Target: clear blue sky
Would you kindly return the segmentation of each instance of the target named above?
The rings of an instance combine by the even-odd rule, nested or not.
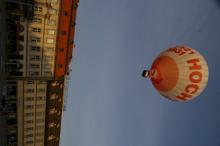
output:
[[[61,146],[220,146],[220,93],[219,86],[220,76],[220,2],[216,0],[80,0],[78,11],[75,42],[76,44],[72,66],[71,80],[69,86],[69,94],[67,107],[67,111],[63,114],[61,138]],[[144,68],[149,68],[154,58],[163,50],[177,44],[184,44],[192,47],[204,54],[209,66],[210,76],[208,85],[203,94],[193,101],[185,103],[178,103],[167,100],[159,95],[148,80],[142,78],[141,73]]]

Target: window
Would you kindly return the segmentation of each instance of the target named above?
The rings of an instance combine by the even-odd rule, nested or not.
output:
[[[30,71],[29,74],[31,76],[38,76],[39,74],[39,72],[37,71]]]
[[[53,61],[54,60],[54,56],[44,56],[44,60],[47,61]]]
[[[32,28],[32,32],[36,32],[40,33],[41,32],[41,28]]]
[[[47,25],[53,26],[57,23],[56,22],[55,20],[47,20]]]
[[[52,76],[54,74],[50,71],[45,71],[44,74],[46,76]]]
[[[40,126],[36,126],[36,129],[44,129],[44,125],[38,125]]]
[[[34,105],[25,105],[25,109],[33,109],[34,107]]]
[[[43,112],[37,112],[36,115],[39,116],[45,115],[45,113]]]
[[[32,42],[35,43],[40,42],[40,40],[41,42],[40,37],[38,37],[32,36],[31,39]]]
[[[48,12],[50,14],[57,14],[57,10],[55,9],[49,9]]]
[[[30,55],[30,60],[33,61],[39,61],[40,60],[40,56],[38,55]]]
[[[47,38],[46,41],[48,44],[53,44],[54,43],[54,39],[52,38]]]
[[[26,96],[25,101],[34,101],[34,98],[32,97],[27,97]]]
[[[39,69],[40,67],[40,65],[38,64],[30,64],[30,68],[35,69]]]
[[[42,136],[44,136],[44,133],[43,132],[39,132],[35,134],[37,137]],[[44,128],[44,127],[43,126],[43,128]]]
[[[55,30],[53,29],[48,29],[47,32],[47,34],[51,35],[55,35]]]
[[[45,106],[45,104],[39,104],[35,106],[37,107],[35,108],[44,108]]]
[[[25,131],[31,131],[35,128],[31,127],[27,127],[26,129],[25,127]]]
[[[33,80],[29,80],[28,79],[27,84],[34,84],[34,81]]]
[[[35,114],[31,113],[25,113],[25,116],[27,117],[31,117]]]
[[[41,50],[40,46],[31,46],[31,51],[40,51]]]
[[[25,135],[25,138],[29,138],[33,137],[33,134],[29,134]]]
[[[25,121],[25,124],[30,124],[34,122],[33,120],[29,120]]]
[[[35,142],[37,143],[41,143],[45,140],[42,138],[38,139],[36,139]]]
[[[32,22],[35,23],[42,23],[42,18],[37,17],[33,17]]]
[[[45,100],[46,98],[47,97],[39,96],[38,95],[37,100]]]
[[[56,49],[51,47],[46,47],[45,46],[44,51],[51,52],[52,52]]]
[[[47,82],[41,80],[36,82],[39,84],[46,84]]]
[[[34,93],[34,89],[26,89],[26,93]]]
[[[39,88],[37,91],[40,93],[45,92],[47,90],[44,88]]]
[[[43,9],[41,8],[43,7],[34,6],[34,12],[41,13]]]
[[[37,118],[36,123],[44,123],[44,119],[38,119]]]
[[[53,66],[51,65],[53,64],[44,64],[44,69],[50,70],[50,68],[51,70]]]
[[[33,144],[33,143],[32,139],[31,141],[27,141],[24,143],[28,145],[29,144]]]
[[[57,0],[48,0],[48,2],[55,3],[57,3]]]

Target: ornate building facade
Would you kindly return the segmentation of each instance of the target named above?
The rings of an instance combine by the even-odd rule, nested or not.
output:
[[[66,86],[65,81],[67,75],[68,77],[70,70],[69,65],[71,61],[74,44],[74,37],[76,21],[76,12],[79,0],[5,0],[5,20],[6,24],[5,28],[6,32],[5,51],[5,56],[3,62],[5,68],[4,73],[4,86],[2,87],[4,106],[4,112],[6,124],[5,137],[7,146],[58,146],[60,141],[61,122],[64,105],[63,98]]]

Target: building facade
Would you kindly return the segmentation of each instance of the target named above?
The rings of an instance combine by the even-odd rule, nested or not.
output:
[[[27,146],[31,145],[40,146],[44,145],[45,128],[46,108],[46,100],[47,88],[47,84],[45,81],[35,80],[18,80],[17,83],[17,129],[18,145]]]
[[[60,13],[59,22],[60,22],[58,27],[59,31],[58,38],[57,47],[56,58],[55,75],[55,79],[58,79],[64,75],[68,72],[69,72],[69,68],[68,66],[72,58],[72,53],[74,46],[74,35],[76,23],[76,10],[78,6],[78,0],[63,0],[61,3]]]
[[[4,75],[5,73],[4,97],[5,107],[4,112],[6,119],[6,146],[58,146],[60,141],[60,137],[62,113],[64,108],[63,99],[66,89],[65,79],[69,75],[70,71],[69,65],[72,58],[72,53],[74,46],[74,37],[76,21],[76,10],[78,6],[78,0],[5,0],[6,33],[5,50],[5,57],[3,61],[5,68]]]
[[[46,115],[46,122],[45,127],[46,125],[45,136],[45,145],[48,146],[59,146],[60,139],[61,123],[62,111],[63,103],[64,85],[64,77],[63,77],[58,80],[50,82],[48,82],[48,87],[47,85],[48,90],[47,95],[47,99],[46,104],[47,102]]]
[[[7,35],[8,37],[6,49],[7,47],[6,69],[7,67],[7,77],[20,79],[27,78],[33,78],[40,79],[38,78],[52,79],[54,78],[54,74],[56,54],[57,37],[58,29],[60,6],[60,0],[29,0],[28,2],[24,0],[16,1],[11,1],[11,0],[7,2]]]
[[[59,33],[57,37],[57,45],[55,67],[55,80],[48,82],[48,87],[47,85],[48,90],[47,95],[46,123],[47,129],[46,127],[45,145],[48,146],[59,146],[60,139],[61,123],[62,112],[65,108],[64,101],[64,97],[66,89],[68,88],[66,83],[70,72],[69,66],[72,58],[72,53],[74,46],[74,35],[76,23],[76,12],[78,5],[79,0],[63,0],[61,1],[59,22],[60,22],[58,27]]]
[[[17,84],[15,80],[7,80],[3,95],[5,96],[5,109],[4,109],[6,117],[6,128],[5,132],[6,134],[5,136],[6,140],[6,144],[4,145],[13,146],[17,146]]]

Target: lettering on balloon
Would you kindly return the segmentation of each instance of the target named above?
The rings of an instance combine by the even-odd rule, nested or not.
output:
[[[179,55],[180,56],[184,55],[185,54],[194,54],[195,53],[191,48],[181,47],[183,46],[179,46],[177,47],[171,48],[166,51],[171,52],[173,52]]]
[[[196,94],[199,89],[199,83],[201,83],[203,76],[201,71],[202,67],[200,63],[201,63],[199,59],[197,58],[193,59],[191,59],[187,61],[187,63],[189,66],[189,68],[190,72],[188,77],[190,81],[190,83],[186,85],[183,92],[176,96],[176,98],[183,100],[186,100],[192,98],[193,95]]]

